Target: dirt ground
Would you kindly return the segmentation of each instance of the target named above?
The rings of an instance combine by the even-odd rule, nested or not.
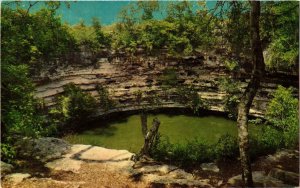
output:
[[[174,185],[150,185],[142,181],[136,181],[128,175],[108,169],[104,164],[98,163],[85,163],[81,165],[80,173],[67,172],[63,171],[50,171],[40,164],[34,163],[21,163],[20,167],[15,171],[23,173],[30,173],[32,177],[17,184],[13,184],[5,180],[1,181],[2,188],[133,188],[156,187],[181,187]],[[229,187],[227,180],[232,177],[241,173],[240,169],[240,165],[238,161],[232,161],[230,162],[217,163],[220,169],[219,173],[203,171],[195,167],[195,169],[189,171],[198,179],[209,179],[210,184],[215,187]],[[264,171],[267,173],[274,167],[293,172],[299,173],[299,158],[284,158],[277,162],[272,164],[265,162],[265,158],[261,157],[253,163],[252,168],[253,171]]]

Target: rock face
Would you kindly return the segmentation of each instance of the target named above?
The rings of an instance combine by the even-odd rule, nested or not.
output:
[[[28,158],[32,157],[37,160],[43,162],[44,162],[62,157],[63,154],[67,153],[70,148],[69,144],[63,140],[55,138],[49,137],[46,137],[42,138],[35,139],[29,138],[23,138],[18,140],[15,144],[17,148],[18,154],[19,156]]]
[[[12,172],[13,166],[11,164],[7,164],[7,163],[1,161],[0,164],[1,176],[3,176]]]
[[[219,170],[218,166],[214,163],[202,163],[201,165],[201,169],[205,171],[210,171],[218,173],[219,171]]]
[[[185,104],[180,104],[176,91],[170,90],[176,93],[166,96],[164,92],[161,79],[163,73],[165,69],[174,70],[177,76],[177,82],[187,86],[194,86],[201,98],[207,103],[209,110],[220,111],[224,111],[224,104],[223,100],[226,95],[219,87],[219,79],[223,76],[228,76],[232,73],[229,72],[221,58],[217,55],[196,55],[195,57],[177,58],[169,57],[164,54],[158,55],[154,57],[143,54],[138,54],[134,57],[130,57],[123,53],[117,53],[109,56],[107,52],[98,57],[97,66],[87,66],[83,59],[80,67],[69,67],[57,68],[55,73],[51,74],[47,71],[36,78],[38,86],[36,92],[36,96],[44,99],[47,106],[52,106],[56,104],[56,96],[62,93],[64,85],[72,82],[79,86],[85,91],[90,93],[95,97],[99,96],[95,88],[96,84],[107,86],[111,97],[116,101],[117,105],[113,110],[117,111],[134,109],[135,99],[135,93],[139,90],[145,93],[146,98],[156,95],[160,97],[162,103],[161,107],[184,107]],[[298,87],[298,75],[273,74],[267,73],[255,98],[249,114],[260,117],[263,116],[267,104],[270,99],[270,94],[276,89],[278,84],[286,86],[291,86]],[[250,77],[250,71],[245,68],[241,68],[244,70],[235,73],[231,76],[238,77],[242,84],[241,89],[245,88]],[[37,81],[45,79],[47,83]],[[99,109],[99,115],[104,112]],[[299,94],[295,93],[296,97]]]

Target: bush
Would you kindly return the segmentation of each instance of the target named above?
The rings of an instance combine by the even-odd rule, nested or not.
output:
[[[284,146],[283,143],[282,133],[272,127],[265,125],[264,125],[260,134],[257,135],[252,137],[249,141],[250,145],[250,155],[253,160],[259,156],[261,156],[276,152],[276,150]]]
[[[57,106],[56,108],[50,110],[50,115],[51,113],[54,123],[55,123],[59,126],[66,124],[72,126],[70,127],[63,127],[66,128],[74,128],[77,126],[83,121],[87,120],[87,119],[91,114],[95,112],[97,105],[96,99],[91,96],[90,94],[86,93],[85,93],[77,86],[73,83],[71,83],[64,86],[64,91],[63,95],[58,97]]]
[[[171,68],[168,68],[164,69],[162,74],[159,78],[159,80],[162,82],[162,86],[169,88],[170,87],[175,87],[178,83],[178,77],[176,69]]]
[[[167,162],[183,167],[190,167],[204,162],[208,162],[213,160],[215,159],[214,146],[208,144],[204,142],[202,142],[195,138],[193,141],[188,141],[187,143],[183,144],[172,144],[167,137],[163,137],[159,135],[156,139],[152,148],[151,149],[150,154],[154,159]]]
[[[16,157],[16,152],[14,148],[11,144],[4,143],[0,143],[1,147],[1,160],[8,163],[13,163],[14,161],[15,155]]]
[[[292,93],[294,89],[290,88],[284,88],[283,86],[279,86],[277,90],[272,94],[273,98],[270,102],[267,108],[266,114],[266,118],[269,123],[283,133],[283,141],[285,146],[288,147],[292,147],[296,145],[298,141],[299,127],[299,122],[298,115],[299,117],[298,108],[298,99],[293,97]]]
[[[115,106],[115,102],[109,97],[109,91],[104,87],[98,84],[96,85],[96,89],[99,95],[99,99],[100,107],[106,111],[113,108]]]
[[[223,160],[234,159],[238,157],[239,153],[239,149],[238,145],[237,138],[234,137],[228,134],[225,134],[220,137],[216,145],[215,146],[215,154],[217,159],[219,160]]]
[[[234,80],[230,78],[229,78],[224,77],[219,79],[219,86],[220,90],[226,92],[227,94],[225,98],[224,99],[224,104],[225,112],[226,110],[229,114],[229,117],[232,118],[236,118],[237,116],[237,108],[239,101],[241,92],[240,88],[240,82]]]
[[[185,86],[179,86],[176,91],[179,96],[179,100],[178,102],[182,104],[186,105],[191,108],[194,112],[196,114],[198,113],[201,108],[206,108],[206,104],[203,101],[199,95],[197,91],[193,86],[189,87]]]

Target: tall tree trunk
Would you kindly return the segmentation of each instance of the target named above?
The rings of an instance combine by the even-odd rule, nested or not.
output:
[[[244,185],[251,187],[253,186],[253,182],[251,169],[251,165],[249,153],[248,123],[248,114],[254,98],[260,85],[260,81],[264,73],[265,67],[262,49],[261,45],[259,29],[260,7],[260,1],[250,1],[251,7],[250,23],[251,39],[252,56],[253,66],[253,70],[250,81],[241,98],[240,102],[238,106],[238,117],[237,122],[239,143],[240,157],[242,169],[242,174]]]
[[[147,129],[147,116],[146,112],[141,112],[140,117],[141,119],[142,133],[145,139],[148,130]]]

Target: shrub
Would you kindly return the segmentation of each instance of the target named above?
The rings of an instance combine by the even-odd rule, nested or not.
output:
[[[86,93],[85,93],[77,86],[73,83],[71,83],[64,86],[64,91],[63,95],[58,97],[57,107],[53,109],[50,110],[50,114],[52,115],[53,120],[57,125],[66,124],[71,125],[73,128],[79,125],[79,123],[87,119],[91,114],[95,112],[97,104],[96,99],[91,96],[90,94]],[[72,127],[67,127],[70,128]]]
[[[237,116],[237,108],[239,101],[241,92],[240,89],[240,82],[234,80],[230,78],[229,78],[224,77],[219,79],[219,86],[220,90],[226,92],[227,94],[223,101],[224,101],[224,105],[225,111],[227,111],[229,113],[229,117],[232,118],[236,118]]]
[[[216,145],[215,146],[215,154],[217,159],[220,160],[235,159],[239,154],[239,149],[237,140],[234,136],[227,134],[225,134],[220,137]]]
[[[256,158],[259,156],[261,156],[275,152],[278,149],[282,147],[283,147],[283,142],[282,133],[279,131],[270,126],[264,125],[261,130],[260,134],[258,134],[249,139],[250,147],[250,155],[252,159]]]
[[[230,71],[232,72],[233,71],[238,71],[240,67],[239,66],[238,62],[234,60],[225,60],[225,64],[224,62],[226,68]]]
[[[163,160],[168,160],[168,157],[171,151],[173,146],[170,142],[168,138],[169,137],[162,136],[158,133],[154,141],[152,148],[150,150],[150,155],[155,159]]]
[[[208,144],[204,142],[202,142],[195,138],[193,141],[188,141],[187,143],[183,144],[172,144],[167,137],[163,137],[159,135],[156,139],[154,144],[151,150],[150,154],[154,159],[167,162],[183,167],[191,167],[191,166],[205,162],[212,161],[215,157],[213,146]]]
[[[97,84],[96,87],[96,89],[99,95],[99,99],[100,107],[106,111],[113,108],[115,106],[115,102],[109,97],[109,92],[106,88],[101,85]]]
[[[5,161],[3,162],[13,163],[14,161],[15,155],[16,157],[16,152],[14,148],[11,144],[5,143],[0,143],[1,147],[1,160]]]
[[[286,147],[294,147],[298,140],[299,128],[299,122],[298,115],[299,117],[298,108],[298,99],[293,97],[292,93],[294,89],[290,88],[284,88],[283,86],[279,86],[277,90],[272,94],[273,98],[270,102],[267,108],[266,113],[266,118],[268,122],[283,133],[283,141]]]
[[[185,86],[181,86],[176,89],[177,93],[179,96],[179,103],[184,104],[191,108],[194,112],[195,114],[198,113],[201,108],[206,108],[206,104],[203,101],[199,95],[197,91],[193,86],[189,87]]]
[[[163,72],[161,76],[160,75],[159,79],[162,83],[163,86],[168,88],[169,87],[173,87],[177,85],[178,83],[178,78],[177,71],[173,68],[166,68]]]

